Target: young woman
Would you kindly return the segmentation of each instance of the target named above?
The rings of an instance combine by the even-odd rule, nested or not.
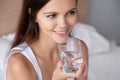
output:
[[[80,64],[80,66],[77,72],[73,73],[68,73],[64,72],[61,70],[62,66],[62,63],[59,56],[57,44],[59,43],[63,43],[67,40],[72,29],[74,25],[77,21],[78,16],[77,9],[77,0],[29,0],[25,0],[23,15],[20,25],[16,33],[15,39],[12,46],[11,50],[7,59],[6,68],[6,80],[65,80],[70,77],[74,77],[77,80],[87,80],[88,64],[88,57],[87,48],[83,41],[82,44],[82,48],[83,52],[85,55],[83,64]]]

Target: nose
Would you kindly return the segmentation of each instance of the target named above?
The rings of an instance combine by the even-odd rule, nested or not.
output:
[[[68,26],[68,22],[66,18],[65,17],[61,17],[60,19],[59,17],[58,23],[59,27],[64,28]]]

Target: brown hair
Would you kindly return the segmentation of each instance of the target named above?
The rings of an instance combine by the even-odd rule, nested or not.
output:
[[[23,4],[23,8],[22,13],[23,11],[19,26],[18,27],[16,33],[15,38],[11,47],[12,48],[25,41],[26,42],[29,44],[38,39],[39,37],[39,29],[38,25],[35,21],[37,13],[45,4],[49,2],[49,0],[24,0]],[[30,8],[30,12],[29,10]]]

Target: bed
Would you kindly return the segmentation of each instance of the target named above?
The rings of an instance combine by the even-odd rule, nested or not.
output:
[[[106,52],[102,52],[94,54],[95,55],[90,55],[89,58],[89,65],[90,63],[89,70],[89,76],[88,80],[119,80],[120,78],[120,73],[119,75],[120,71],[120,61],[119,63],[120,59],[120,48],[119,46],[111,45],[109,46],[114,46],[113,48]]]
[[[94,26],[89,25],[85,24],[86,20],[86,8],[87,0],[79,0],[82,1],[78,3],[82,3],[79,8],[80,10],[79,14],[81,15],[79,23],[76,24],[73,30],[74,31],[77,33],[76,36],[78,38],[79,38],[85,42],[88,48],[89,54],[89,65],[88,80],[119,80],[120,78],[119,74],[120,70],[120,46],[119,46],[114,42],[116,41],[110,41],[108,40],[97,31]],[[20,10],[17,9],[21,9],[21,5],[19,4],[16,6],[18,7],[14,7],[16,3],[22,3],[22,0],[12,0],[11,4],[10,2],[6,0],[2,0],[4,1],[0,2],[0,6],[1,4],[0,10],[4,10],[0,13],[1,16],[0,21],[0,80],[4,80],[4,65],[7,54],[8,56],[8,51],[11,45],[11,43],[13,39],[15,34],[14,32],[17,26],[19,20],[20,14]],[[7,4],[7,7],[3,7],[5,6],[2,4],[1,3]],[[7,9],[2,9],[2,8],[6,8]],[[13,14],[13,12],[16,12],[16,13]],[[9,3],[10,6],[8,6]],[[12,11],[8,11],[9,10],[11,10]],[[17,13],[16,10],[17,10],[18,10]],[[5,22],[8,21],[8,23]],[[12,8],[14,9],[9,9]],[[4,11],[5,10],[7,10],[7,11]],[[10,15],[7,15],[8,14]],[[8,16],[5,16],[6,15]]]
[[[89,67],[88,80],[116,80],[120,79],[119,73],[120,71],[120,62],[117,61],[120,61],[120,47],[118,46],[113,42],[108,41],[107,39],[98,33],[96,29],[92,26],[80,23],[77,23],[74,28],[73,31],[76,31],[76,33],[79,33],[74,36],[84,41],[86,44],[88,48],[89,54]],[[4,73],[4,65],[5,59],[8,54],[8,51],[11,45],[11,43],[14,37],[15,33],[10,33],[6,35],[2,35],[0,38],[0,80],[4,80],[4,76],[3,71]]]

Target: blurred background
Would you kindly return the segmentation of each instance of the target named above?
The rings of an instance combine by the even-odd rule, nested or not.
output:
[[[120,45],[120,0],[88,0],[88,8],[87,19],[86,23],[95,27],[99,33],[100,33],[108,39],[113,41]]]

